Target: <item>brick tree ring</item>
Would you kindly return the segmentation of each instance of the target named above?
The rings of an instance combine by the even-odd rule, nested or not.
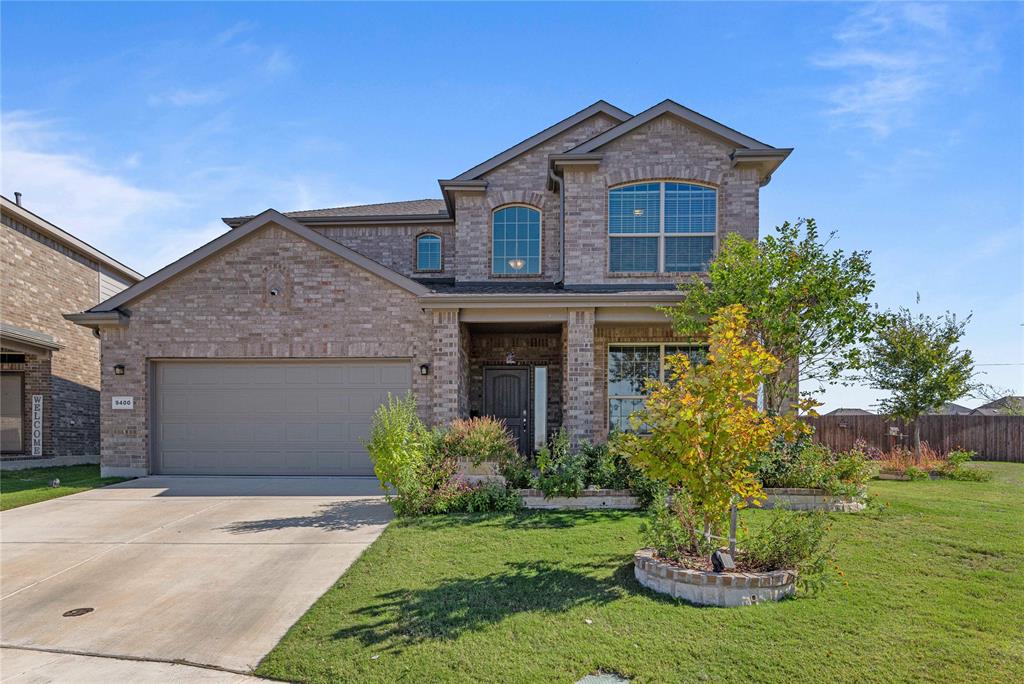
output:
[[[724,607],[735,607],[751,605],[765,601],[778,601],[795,593],[796,570],[781,570],[766,572],[727,572],[719,573],[683,568],[655,557],[654,549],[646,548],[636,552],[634,559],[635,577],[641,585],[653,591],[666,594],[693,604]]]

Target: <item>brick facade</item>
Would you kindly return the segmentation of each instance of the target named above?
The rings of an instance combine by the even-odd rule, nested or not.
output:
[[[675,282],[682,276],[677,273],[649,274],[612,274],[608,269],[607,205],[609,188],[622,184],[654,180],[690,181],[716,188],[718,193],[719,242],[725,233],[736,232],[750,239],[758,235],[758,201],[759,181],[756,171],[733,169],[730,157],[733,147],[670,116],[663,116],[611,142],[603,149],[604,157],[597,170],[580,168],[566,171],[566,282],[577,284],[624,282]]]
[[[51,352],[28,353],[18,349],[2,348],[4,353],[24,354],[24,363],[0,363],[0,372],[19,374],[22,378],[22,448],[15,452],[5,452],[4,457],[8,459],[27,457],[32,457],[32,397],[37,395],[42,397],[43,403],[42,428],[42,458],[50,458],[56,455],[57,442],[53,437],[53,426],[54,408],[51,378]],[[98,454],[98,443],[96,451],[91,453]]]
[[[119,283],[96,261],[60,243],[11,216],[4,211],[0,228],[0,252],[2,260],[0,287],[0,309],[4,323],[51,336],[61,347],[46,361],[44,370],[41,361],[28,364],[34,368],[25,377],[39,377],[40,389],[44,396],[45,427],[43,437],[43,456],[99,456],[100,345],[92,331],[65,320],[61,314],[86,310],[99,302],[101,281],[123,290],[126,281]],[[5,459],[32,455],[28,447],[20,453],[3,454]],[[28,384],[26,380],[25,411],[30,411]]]
[[[412,277],[444,277],[453,275],[456,258],[455,235],[454,224],[441,224],[362,226],[316,226],[314,230],[404,275]],[[419,272],[416,268],[416,237],[427,233],[438,235],[442,242],[442,271]]]
[[[381,358],[410,359],[413,389],[425,419],[431,420],[431,376],[420,376],[417,367],[434,359],[430,316],[421,309],[414,295],[280,227],[269,225],[214,255],[130,305],[131,317],[128,327],[103,326],[102,464],[108,469],[129,468],[140,472],[149,470],[149,362],[153,359],[217,358],[222,359],[316,359]],[[286,283],[286,296],[268,298],[264,293],[270,274]],[[130,411],[111,409],[110,400],[115,395],[134,396],[136,406]],[[112,369],[115,364],[125,365],[125,375],[117,376]]]
[[[608,429],[607,370],[608,344],[678,341],[665,320],[646,307],[657,299],[623,300],[593,306],[584,298],[561,307],[547,301],[507,299],[492,307],[493,300],[463,301],[415,295],[279,226],[269,226],[241,239],[128,305],[132,315],[126,328],[103,327],[103,464],[113,467],[148,469],[148,362],[155,358],[403,358],[412,363],[413,385],[423,419],[436,424],[483,411],[483,367],[504,364],[507,353],[515,352],[517,366],[548,366],[548,435],[564,426],[574,439],[604,440]],[[309,228],[395,271],[411,277],[451,278],[459,284],[515,280],[550,284],[560,278],[560,196],[549,188],[550,155],[565,152],[620,124],[613,116],[599,112],[485,173],[480,178],[447,196],[455,213],[453,223],[329,225],[321,215]],[[686,276],[679,274],[611,274],[608,269],[608,192],[611,187],[632,182],[676,180],[717,188],[718,240],[729,231],[754,239],[758,234],[759,170],[735,167],[731,156],[738,146],[668,113],[652,119],[600,147],[601,160],[562,168],[565,196],[565,286],[584,285],[668,285]],[[541,274],[532,276],[494,276],[491,272],[492,211],[509,204],[525,204],[541,211]],[[415,240],[423,232],[442,237],[443,272],[421,274],[415,270]],[[136,397],[135,411],[111,411],[108,397],[122,394]],[[271,279],[286,295],[270,303],[264,293]],[[125,364],[125,376],[112,375],[113,364]],[[549,286],[538,298],[561,296]]]

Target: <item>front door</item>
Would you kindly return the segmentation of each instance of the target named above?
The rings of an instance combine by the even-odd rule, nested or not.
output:
[[[504,422],[517,443],[519,452],[527,455],[530,451],[529,368],[511,367],[509,368],[485,368],[484,373],[484,413]]]
[[[23,448],[23,375],[14,373],[4,373],[0,378],[2,382],[2,388],[0,388],[0,407],[2,407],[2,416],[0,424],[0,449],[4,452],[21,452]]]

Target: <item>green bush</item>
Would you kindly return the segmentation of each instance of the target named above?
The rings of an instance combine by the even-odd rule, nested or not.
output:
[[[431,433],[417,415],[415,398],[409,393],[398,399],[389,394],[386,401],[375,412],[369,439],[366,445],[376,475],[384,488],[391,488],[388,498],[397,515],[416,515],[430,506],[432,483],[423,481],[428,470],[427,465],[435,450],[436,436]]]
[[[974,481],[976,482],[987,481],[991,479],[991,474],[987,472],[974,469],[967,467],[966,464],[974,458],[975,452],[963,450],[953,450],[947,456],[947,460],[941,472],[944,476],[954,480],[963,481]]]
[[[694,509],[685,490],[679,490],[674,495],[669,505],[659,505],[651,508],[651,516],[639,526],[644,545],[654,548],[659,557],[685,564],[689,561],[701,570],[706,563],[706,559],[719,546],[717,538],[708,539],[704,534],[701,518]],[[712,529],[710,534],[721,537],[723,529]]]
[[[499,473],[505,480],[507,487],[514,489],[520,489],[531,488],[535,485],[534,476],[534,471],[526,458],[517,452],[513,455],[499,464]]]
[[[856,496],[862,494],[868,480],[876,474],[877,468],[866,453],[858,449],[838,454],[834,453],[827,446],[815,443],[804,437],[793,442],[778,439],[755,459],[754,471],[765,488],[804,488],[823,489],[833,495],[842,496]]]
[[[452,421],[442,440],[441,446],[446,456],[478,465],[484,461],[488,461],[500,464],[516,456],[516,447],[503,422],[492,417],[476,417],[468,419],[457,419]]]
[[[908,466],[904,472],[908,479],[915,481],[926,480],[930,478],[928,471],[915,466]]]
[[[446,510],[437,512],[456,512],[473,513],[490,512],[513,513],[521,509],[521,501],[517,494],[504,485],[496,483],[487,483],[466,489],[448,503]]]
[[[586,472],[584,456],[579,452],[572,454],[568,435],[563,427],[552,439],[549,445],[542,447],[537,455],[537,466],[540,474],[536,483],[547,499],[559,496],[568,497],[579,497],[585,485]]]
[[[830,528],[829,518],[826,514],[818,512],[797,512],[775,509],[766,513],[769,517],[767,524],[755,532],[744,535],[737,552],[737,561],[749,570],[766,571],[785,569],[794,569],[798,571],[798,586],[804,590],[815,591],[820,589],[832,579],[835,566],[832,557],[833,544],[826,544],[826,537]]]

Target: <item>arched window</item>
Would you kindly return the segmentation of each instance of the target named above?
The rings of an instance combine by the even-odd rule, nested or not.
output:
[[[432,234],[424,234],[417,237],[416,244],[416,270],[421,271],[442,271],[441,239],[440,236]]]
[[[533,275],[540,274],[541,240],[541,214],[536,208],[516,205],[500,208],[493,213],[492,222],[492,273],[500,275]]]
[[[653,273],[658,272],[705,272],[714,253],[717,227],[717,191],[713,188],[694,184],[671,182],[648,182],[614,188],[609,191],[609,271],[617,272]]]

